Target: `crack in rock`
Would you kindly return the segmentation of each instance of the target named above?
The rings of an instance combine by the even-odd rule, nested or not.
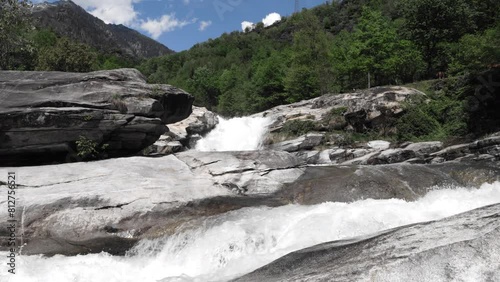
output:
[[[211,171],[209,171],[209,174],[212,176],[220,176],[228,174],[235,174],[242,173],[250,171],[256,171],[256,169],[254,168],[241,168],[243,169],[230,170],[223,172],[219,173],[215,173]]]
[[[213,161],[208,163],[203,163],[200,165],[196,167],[192,167],[192,169],[197,169],[205,166],[209,166],[209,165],[221,162],[221,160],[215,160],[217,161]],[[199,162],[201,162],[200,160]]]
[[[61,182],[51,183],[39,185],[32,185],[34,186],[19,184],[15,184],[20,187],[31,188],[43,188],[56,185],[63,184],[73,183],[90,179],[95,179],[105,177],[107,177],[107,175],[96,175],[98,176],[86,177],[88,178],[83,178],[72,180],[65,181]],[[0,185],[2,184],[0,181]]]
[[[104,210],[118,208],[122,208],[124,206],[131,204],[136,201],[133,201],[131,202],[120,204],[113,206],[106,206],[98,208],[93,209],[95,210]]]

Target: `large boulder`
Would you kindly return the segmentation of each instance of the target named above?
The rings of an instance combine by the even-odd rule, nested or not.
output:
[[[190,116],[183,120],[169,125],[169,131],[160,137],[161,138],[144,151],[144,155],[165,155],[186,150],[188,148],[194,148],[196,142],[213,129],[214,129],[219,122],[219,119],[217,115],[203,107],[199,107],[193,106],[193,111]]]
[[[443,147],[443,143],[439,141],[436,141],[432,142],[421,142],[409,144],[408,146],[404,147],[405,150],[412,151],[418,156],[423,157],[435,152],[440,151]]]
[[[214,113],[210,111],[203,107],[199,107],[193,106],[193,111],[191,115],[187,118],[183,120],[173,124],[169,125],[170,132],[166,133],[174,140],[183,142],[190,138],[189,137],[194,135],[198,135],[202,136],[206,134],[216,127],[219,122],[218,116]]]
[[[381,232],[375,235],[325,243],[289,254],[253,272],[233,281],[389,281],[500,281],[500,275],[500,211],[500,203],[471,211],[438,221],[415,224]]]
[[[23,254],[62,254],[71,255],[104,251],[114,254],[123,254],[139,240],[145,238],[155,238],[178,231],[179,226],[185,222],[249,206],[274,206],[287,204],[278,198],[270,197],[286,183],[292,182],[303,174],[302,163],[287,152],[260,152],[208,153],[190,151],[157,158],[139,157],[121,158],[98,161],[17,168],[18,184],[23,187],[22,203],[18,201],[16,218],[23,226],[23,241],[28,244],[23,247]],[[0,251],[6,250],[9,236],[7,229],[0,229]],[[0,223],[6,224],[9,219],[7,213],[0,213]],[[12,169],[0,168],[0,174],[5,175]],[[0,189],[6,189],[5,183],[0,181]]]
[[[426,95],[424,93],[414,89],[402,87],[378,87],[370,89],[364,90],[352,93],[340,94],[329,94],[313,99],[287,105],[278,106],[262,113],[257,114],[257,116],[271,116],[276,120],[271,126],[271,131],[279,131],[287,121],[295,119],[306,119],[315,121],[331,129],[339,130],[348,126],[357,131],[363,131],[369,128],[375,128],[389,130],[386,127],[391,125],[392,119],[401,115],[404,111],[404,104],[409,103],[413,100],[425,99]]]
[[[110,157],[134,154],[154,143],[168,129],[165,125],[183,120],[191,114],[193,97],[182,90],[168,85],[148,85],[143,76],[135,69],[114,70],[85,73],[39,72],[1,71],[0,76],[0,156],[3,165],[20,165],[79,160],[76,142],[82,141],[104,151]]]
[[[379,154],[368,160],[368,164],[388,164],[404,162],[405,161],[413,158],[416,156],[414,151],[398,148],[394,149],[388,149],[383,151]]]

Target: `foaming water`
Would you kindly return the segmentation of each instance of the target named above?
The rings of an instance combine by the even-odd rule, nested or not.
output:
[[[208,218],[194,230],[154,240],[143,240],[125,257],[114,257],[106,253],[72,257],[56,256],[49,258],[38,256],[23,256],[18,258],[17,274],[2,278],[6,271],[0,274],[1,281],[110,281],[226,281],[252,271],[290,252],[324,242],[365,235],[408,224],[439,219],[480,207],[500,202],[500,182],[482,185],[480,189],[448,189],[431,191],[424,197],[414,202],[407,202],[399,199],[377,200],[368,199],[351,203],[326,203],[310,206],[289,205],[275,208],[264,207],[247,208]],[[5,257],[7,253],[0,253],[0,257]]]
[[[247,151],[259,149],[270,125],[272,121],[270,118],[254,117],[245,117],[229,119],[219,118],[219,124],[204,138],[199,141],[198,142],[195,149],[199,151]]]

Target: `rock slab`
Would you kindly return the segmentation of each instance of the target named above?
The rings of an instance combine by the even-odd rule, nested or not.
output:
[[[453,163],[432,165],[328,166],[307,166],[291,153],[274,151],[236,152],[201,152],[189,151],[162,157],[135,157],[86,162],[17,168],[17,194],[21,198],[16,207],[16,218],[23,228],[23,254],[70,255],[105,252],[122,255],[141,239],[150,239],[181,232],[201,222],[207,217],[247,207],[267,206],[273,207],[291,204],[312,205],[327,202],[352,202],[367,198],[380,199],[398,198],[412,201],[426,194],[431,188],[456,186],[477,187],[486,182],[500,181],[500,165],[488,163]],[[9,234],[6,229],[0,229],[0,251],[6,250]],[[8,226],[8,216],[6,212],[0,212],[0,225]],[[0,175],[6,175],[12,168],[0,168]],[[0,181],[0,190],[7,188],[5,183]]]
[[[76,142],[83,139],[90,140],[99,148],[106,148],[106,155],[113,157],[125,156],[136,153],[154,143],[168,129],[165,125],[183,120],[191,114],[193,97],[184,91],[169,85],[148,85],[141,73],[134,69],[115,70],[86,73],[41,72],[0,71],[0,152],[3,166],[31,165],[43,163],[71,161],[79,159]]]

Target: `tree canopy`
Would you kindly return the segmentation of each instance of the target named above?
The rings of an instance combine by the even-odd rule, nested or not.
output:
[[[500,63],[500,0],[354,0],[332,1],[292,15],[269,27],[259,24],[252,30],[224,33],[218,38],[197,44],[189,50],[143,61],[138,66],[117,54],[104,54],[85,45],[57,35],[51,31],[33,29],[25,16],[30,2],[23,0],[0,0],[0,65],[0,69],[74,71],[78,72],[125,67],[136,67],[153,83],[167,83],[184,89],[196,96],[196,105],[205,106],[224,115],[234,116],[250,114],[281,104],[299,101],[327,93],[345,92],[369,86],[396,85],[435,78],[437,72],[453,75],[459,75],[482,70]]]

